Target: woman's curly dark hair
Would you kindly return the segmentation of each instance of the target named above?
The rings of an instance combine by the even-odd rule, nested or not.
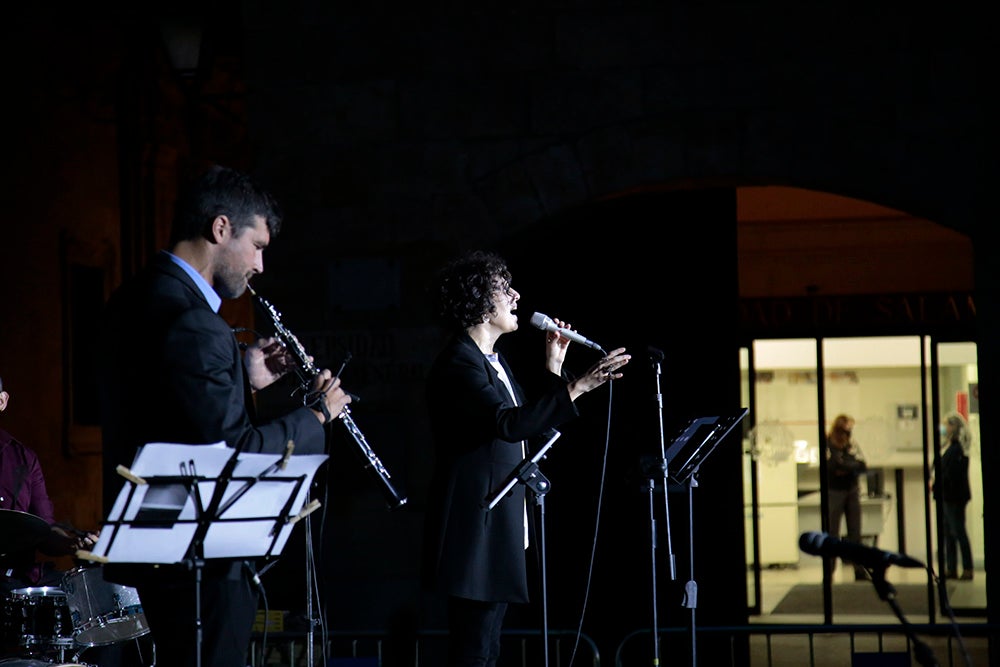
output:
[[[436,287],[434,292],[436,313],[443,326],[453,329],[463,329],[482,322],[484,316],[494,310],[493,293],[498,287],[505,289],[509,287],[511,276],[505,261],[494,252],[472,251],[449,262],[438,272]]]

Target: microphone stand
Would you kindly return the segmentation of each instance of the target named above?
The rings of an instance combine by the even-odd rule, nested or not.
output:
[[[314,631],[315,621],[313,617],[313,580],[314,576],[313,561],[312,521],[308,519],[305,523],[305,571],[306,603],[306,617],[308,621],[308,627],[306,641],[306,665],[314,665]],[[306,499],[308,500],[308,493]]]
[[[876,591],[880,598],[888,603],[903,626],[907,636],[913,643],[914,647],[913,654],[919,664],[925,667],[941,667],[929,646],[918,638],[913,627],[905,617],[896,599],[896,589],[885,578],[886,566],[868,569]]]
[[[210,524],[222,514],[220,508],[227,488],[232,479],[239,457],[242,452],[242,446],[237,446],[215,481],[216,485],[208,507],[198,517],[198,524],[190,548],[190,557],[182,562],[186,567],[194,572],[195,586],[195,633],[196,655],[195,667],[202,667],[203,661],[202,653],[203,641],[202,597],[203,571],[205,565],[204,544]],[[201,497],[198,484],[198,479],[192,463],[190,472],[191,490],[195,497],[196,512],[201,506]]]
[[[694,530],[693,489],[698,486],[697,476],[701,466],[697,466],[691,474],[688,480],[688,505],[689,515],[688,519],[689,537],[689,565],[690,579],[686,584],[683,605],[691,609],[691,626],[690,630],[691,642],[691,667],[697,666],[696,651],[697,636],[696,631],[697,585],[694,573]]]
[[[508,477],[503,487],[488,497],[484,503],[486,511],[492,510],[508,493],[518,483],[522,483],[533,492],[535,504],[539,507],[539,525],[540,543],[539,547],[541,571],[543,638],[543,666],[549,667],[549,642],[548,619],[545,515],[544,496],[551,488],[551,483],[539,469],[537,464],[562,433],[552,428],[549,432],[551,436],[544,446],[534,455],[521,461]]]
[[[668,468],[667,464],[663,420],[663,405],[660,382],[661,370],[660,363],[664,357],[664,352],[650,346],[648,350],[654,369],[656,388],[656,398],[659,421],[660,458],[649,470],[658,470],[662,477],[665,521],[667,538],[668,558],[671,580],[676,580],[675,558],[672,552],[668,490]],[[658,619],[657,580],[657,561],[656,554],[657,536],[654,501],[655,480],[650,476],[648,483],[650,530],[651,582],[653,640],[653,666],[660,665],[660,649]]]
[[[311,521],[307,521],[305,527],[305,544],[304,548],[305,562],[305,584],[306,606],[305,612],[308,625],[306,640],[306,665],[314,665],[314,631],[317,624],[321,624],[324,629],[323,636],[323,655],[325,659],[327,649],[326,642],[325,622],[322,617],[323,612],[321,607],[320,618],[314,618],[314,594],[319,598],[319,579],[315,564],[315,556]],[[332,432],[330,428],[331,421],[324,425],[325,452],[329,454],[331,447],[331,440]],[[342,362],[337,377],[342,373],[351,356]]]

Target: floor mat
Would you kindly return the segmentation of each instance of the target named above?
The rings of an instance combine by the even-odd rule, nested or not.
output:
[[[832,589],[832,606],[834,615],[877,614],[893,614],[892,609],[887,601],[881,599],[870,581],[833,584]],[[823,614],[823,599],[822,584],[795,584],[770,613],[775,614]],[[896,591],[895,599],[904,615],[928,613],[928,588],[926,584],[893,584]],[[948,584],[949,598],[955,592],[955,584]],[[937,588],[934,592],[936,602]]]

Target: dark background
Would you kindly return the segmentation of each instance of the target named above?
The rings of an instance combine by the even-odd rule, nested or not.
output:
[[[891,246],[896,240],[872,236],[851,249],[853,259],[817,279],[792,277],[749,295],[739,267],[736,191],[745,186],[793,186],[866,200],[967,235],[974,249],[975,335],[980,354],[982,438],[994,439],[990,378],[996,374],[996,263],[987,237],[993,221],[994,129],[986,66],[994,50],[985,20],[961,7],[816,7],[790,3],[671,5],[656,1],[415,5],[305,1],[166,3],[132,6],[51,4],[7,8],[4,26],[6,154],[0,256],[6,286],[0,340],[0,373],[17,393],[4,425],[43,453],[55,503],[82,526],[100,523],[99,433],[87,402],[93,314],[104,296],[165,244],[173,196],[180,177],[212,161],[250,170],[274,190],[286,209],[286,227],[265,255],[265,272],[255,284],[320,363],[336,366],[350,352],[344,383],[362,398],[353,416],[410,501],[401,511],[390,512],[344,436],[334,433],[317,539],[329,626],[338,630],[443,627],[440,608],[419,592],[415,576],[430,465],[422,379],[439,341],[425,293],[433,269],[463,248],[496,248],[510,261],[525,323],[535,309],[566,320],[607,348],[625,344],[635,357],[610,397],[600,394],[582,398],[583,417],[568,427],[544,464],[554,486],[547,500],[551,624],[573,629],[582,611],[599,496],[603,501],[585,632],[597,639],[607,660],[624,633],[651,623],[649,504],[638,462],[659,450],[656,374],[644,351],[663,349],[662,400],[667,433],[689,416],[740,408],[738,350],[745,337],[740,298],[864,293],[867,242]],[[735,439],[722,446],[705,465],[693,494],[699,625],[746,622],[741,450]],[[679,581],[659,573],[660,622],[680,625],[690,620],[679,599],[688,571],[687,496],[669,494]],[[301,545],[294,542],[266,582],[271,608],[293,608],[302,597]],[[540,361],[540,334],[527,326],[504,342],[517,365]],[[903,293],[937,267],[914,265],[888,282]],[[225,307],[233,324],[260,324],[246,299]],[[512,613],[511,623],[538,626],[536,605]],[[568,363],[584,370],[594,355],[576,346]],[[836,229],[817,227],[815,245],[836,241]],[[950,266],[929,288],[953,289]],[[984,477],[997,468],[995,451],[984,449]]]

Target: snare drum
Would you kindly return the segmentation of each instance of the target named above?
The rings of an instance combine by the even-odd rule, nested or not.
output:
[[[20,646],[32,648],[68,648],[74,646],[72,622],[65,592],[58,587],[42,586],[17,589],[11,591],[4,604],[5,627],[8,633],[18,639]]]
[[[140,637],[149,631],[136,589],[105,581],[101,567],[78,567],[66,573],[63,578],[63,585],[72,621],[73,637],[77,644],[85,646],[100,646]]]

